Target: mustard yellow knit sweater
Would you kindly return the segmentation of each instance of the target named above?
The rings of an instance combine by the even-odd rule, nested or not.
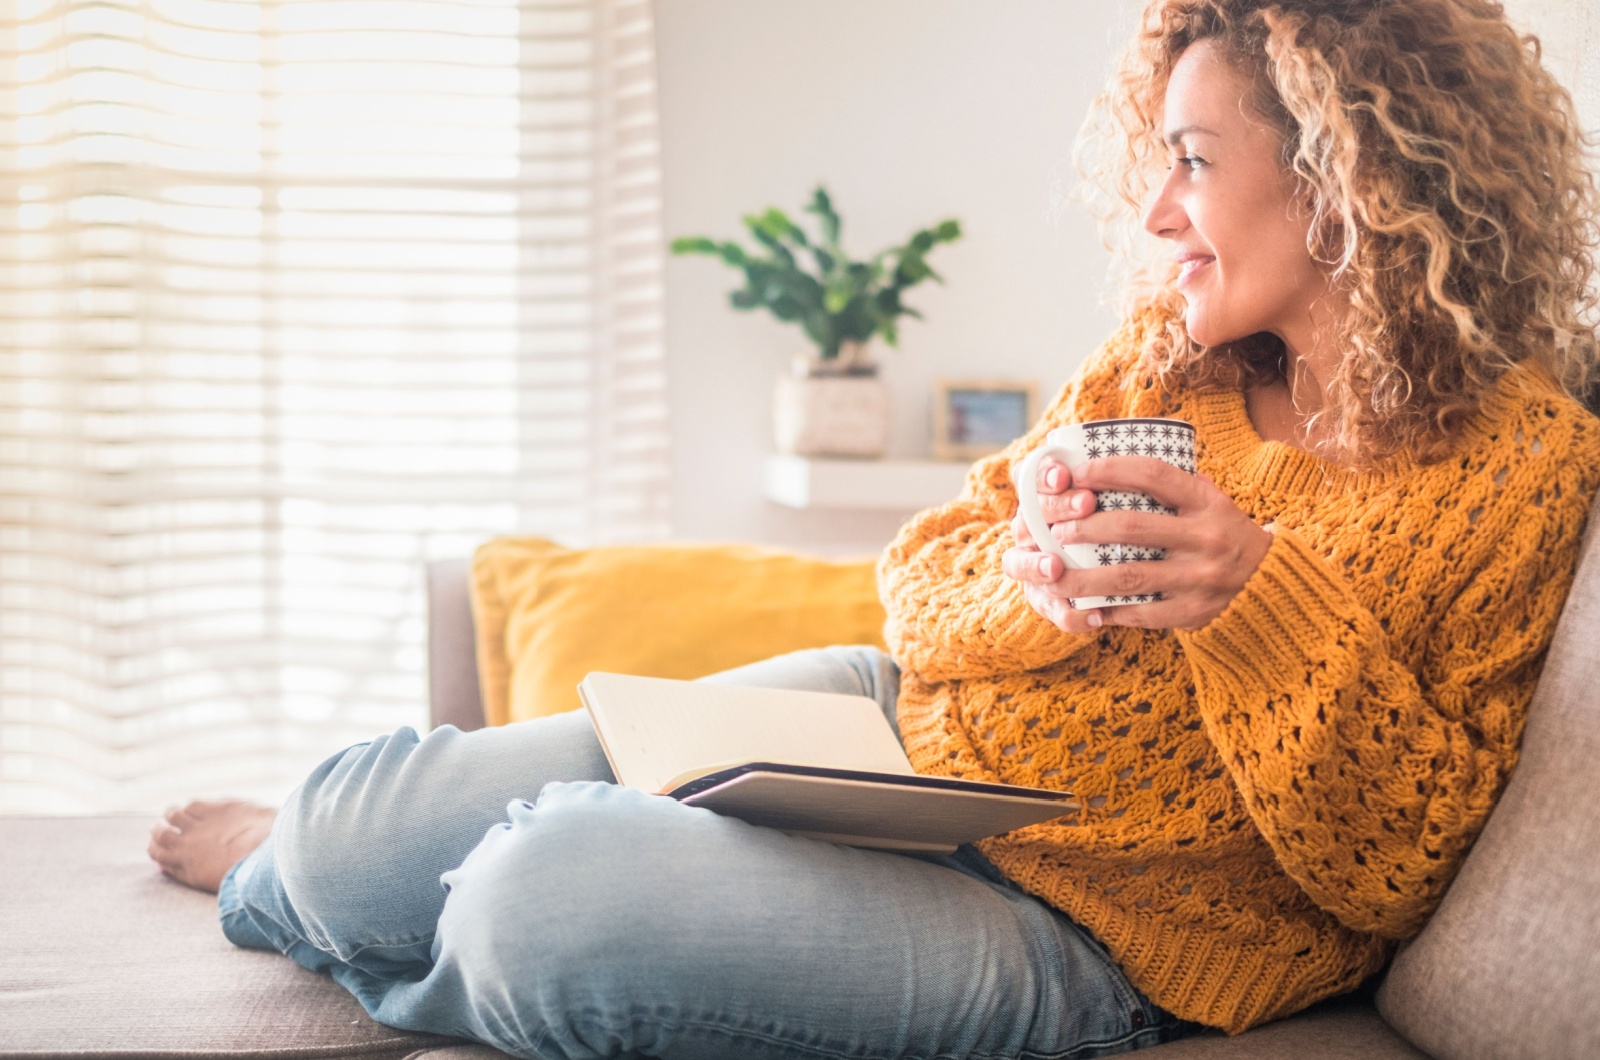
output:
[[[904,672],[898,712],[907,751],[918,772],[1059,788],[1076,792],[1082,811],[983,842],[980,849],[1018,885],[1064,911],[1102,940],[1137,988],[1175,1014],[1236,1033],[1358,985],[1433,911],[1515,766],[1527,705],[1574,571],[1584,518],[1600,481],[1600,423],[1535,368],[1516,368],[1498,384],[1448,460],[1422,467],[1403,455],[1376,472],[1354,473],[1255,434],[1238,391],[1167,393],[1134,380],[1135,341],[1127,330],[1094,355],[1027,436],[973,467],[957,500],[919,514],[899,534],[878,564],[888,646]],[[1199,466],[1257,522],[1277,524],[1267,557],[1226,611],[1197,632],[1109,628],[1094,634],[1068,635],[1036,615],[1000,568],[1017,502],[1008,470],[1056,425],[1117,416],[1169,416],[1198,427]]]

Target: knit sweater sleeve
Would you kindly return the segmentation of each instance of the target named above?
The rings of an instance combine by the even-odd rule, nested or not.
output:
[[[1033,670],[1061,660],[1093,638],[1064,632],[1032,611],[1018,583],[1002,573],[1001,556],[1015,544],[1009,524],[1017,509],[1016,491],[1010,477],[1012,466],[1044,442],[1047,432],[1063,424],[1125,415],[1123,381],[1138,353],[1136,340],[1125,328],[1089,357],[1032,428],[998,454],[973,464],[960,494],[953,501],[917,514],[902,528],[880,558],[877,569],[879,592],[886,611],[885,641],[900,667],[931,683]]]
[[[1487,536],[1486,558],[1437,620],[1415,671],[1392,658],[1385,626],[1356,596],[1341,570],[1290,529],[1278,529],[1266,558],[1228,609],[1201,630],[1178,634],[1191,665],[1203,720],[1253,819],[1285,870],[1316,903],[1352,929],[1398,939],[1414,935],[1437,904],[1491,811],[1516,761],[1527,706],[1574,573],[1600,445],[1587,444],[1562,456],[1555,475],[1506,499]]]

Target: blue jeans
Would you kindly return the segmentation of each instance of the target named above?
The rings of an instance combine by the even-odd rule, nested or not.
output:
[[[828,1058],[1056,1058],[1104,1056],[1166,1041],[1197,1029],[1158,1008],[1133,987],[1098,942],[1063,914],[1017,889],[970,846],[950,856],[904,855],[844,847],[765,829],[616,785],[585,712],[468,733],[446,726],[420,739],[410,728],[349,749],[321,764],[282,808],[268,841],[232,869],[218,895],[223,929],[237,945],[276,950],[339,981],[380,1023],[484,1041],[516,1056],[541,1060],[642,1055],[686,1060]],[[892,723],[899,671],[876,649],[842,647],[795,653],[705,679],[724,683],[854,693],[875,697]]]

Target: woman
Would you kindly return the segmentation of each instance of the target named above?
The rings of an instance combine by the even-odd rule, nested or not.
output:
[[[1101,108],[1114,186],[1172,258],[1027,437],[973,468],[960,498],[907,524],[879,563],[892,657],[847,647],[787,656],[709,679],[865,693],[884,705],[919,772],[1070,788],[1080,812],[936,859],[854,850],[775,833],[614,786],[586,718],[572,714],[481,733],[399,731],[323,764],[278,813],[236,804],[190,806],[156,827],[151,854],[178,879],[216,888],[228,937],[332,973],[383,1023],[478,1038],[522,1057],[1096,1056],[1142,1047],[1210,1025],[1234,1033],[1360,985],[1434,909],[1514,767],[1523,717],[1576,561],[1579,534],[1600,480],[1600,423],[1573,399],[1597,378],[1593,294],[1597,204],[1568,99],[1492,4],[1478,0],[1155,0]],[[1059,540],[1160,545],[1166,560],[1071,572],[1036,548],[1018,521],[1010,468],[1055,425],[1130,414],[1183,417],[1199,428],[1201,476],[1135,457],[1043,469],[1039,486]],[[1173,516],[1091,511],[1097,488],[1145,489],[1178,510]],[[1160,602],[1079,613],[1067,597],[1149,592]]]

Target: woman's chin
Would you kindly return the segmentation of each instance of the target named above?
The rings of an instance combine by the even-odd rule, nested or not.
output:
[[[1191,303],[1185,317],[1185,328],[1190,339],[1198,345],[1208,347],[1215,346],[1229,341],[1232,337],[1216,326],[1217,322],[1209,318],[1204,313],[1196,312],[1195,304]]]

